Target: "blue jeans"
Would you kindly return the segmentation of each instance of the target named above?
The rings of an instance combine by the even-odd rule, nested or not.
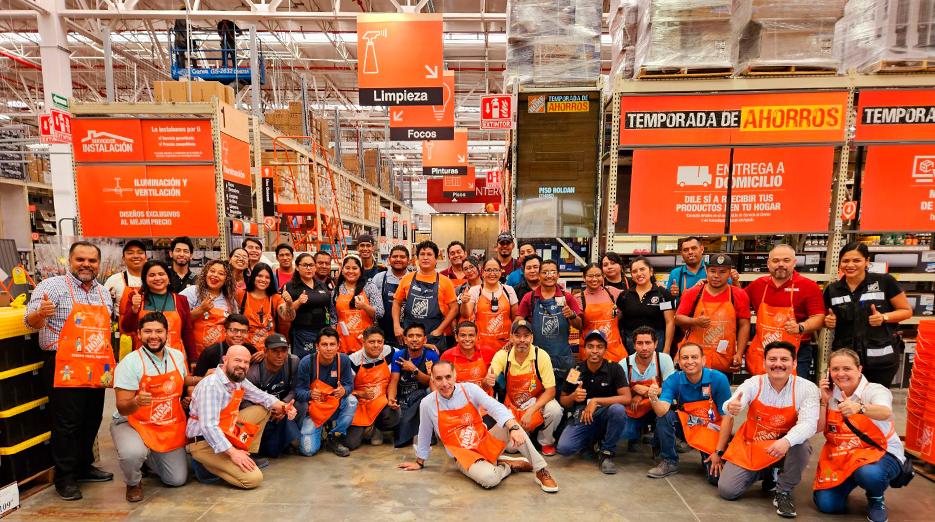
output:
[[[315,346],[319,335],[319,331],[300,327],[293,326],[290,330],[290,334],[292,346],[291,350],[293,354],[301,358],[315,350]]]
[[[656,424],[656,416],[653,411],[649,411],[640,418],[629,418],[625,429],[621,437],[626,440],[636,441],[640,440],[643,430],[647,426]],[[655,443],[658,444],[658,437],[654,436]]]
[[[269,420],[264,428],[258,453],[265,456],[273,458],[277,458],[291,445],[293,441],[298,440],[300,435],[299,427],[295,420],[291,420],[284,418],[278,421]]]
[[[811,370],[814,350],[813,345],[809,342],[803,342],[800,346],[797,355],[797,375],[806,379],[814,382],[811,374]]]
[[[628,419],[624,405],[619,404],[613,404],[606,407],[600,407],[594,412],[591,424],[583,424],[576,420],[570,420],[561,435],[556,447],[558,453],[564,455],[571,455],[591,445],[593,441],[600,439],[601,452],[615,453],[620,436],[627,424]]]
[[[815,491],[813,496],[815,504],[819,511],[831,514],[842,513],[846,511],[846,502],[849,495],[857,486],[864,489],[867,497],[883,497],[890,481],[901,473],[901,462],[893,455],[887,452],[880,460],[875,463],[863,465],[855,470],[853,474],[841,484],[833,488]]]
[[[665,416],[656,418],[656,436],[659,443],[661,457],[666,460],[676,464],[680,461],[676,449],[676,436],[684,440],[684,435],[681,423],[675,410],[670,410]],[[702,464],[705,468],[706,478],[709,483],[717,486],[718,478],[710,475],[710,464],[705,461],[710,455],[699,451]]]
[[[305,418],[302,423],[300,431],[300,442],[299,449],[301,454],[305,456],[311,456],[316,454],[320,450],[322,437],[321,433],[322,429],[327,422],[333,420],[335,421],[335,426],[328,434],[332,436],[337,434],[346,435],[354,417],[358,403],[357,398],[352,395],[345,395],[342,399],[338,408],[332,416],[320,426],[316,426],[314,422],[310,416]]]

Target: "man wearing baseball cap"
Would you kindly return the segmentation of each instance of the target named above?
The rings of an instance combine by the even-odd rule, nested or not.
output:
[[[285,336],[278,333],[272,333],[265,340],[265,358],[261,361],[252,363],[247,373],[247,379],[258,387],[262,391],[274,396],[285,403],[294,400],[294,390],[300,360],[297,356],[290,353],[290,346]],[[275,458],[279,456],[292,444],[299,440],[299,419],[291,420],[282,415],[273,414],[264,428],[258,454]],[[307,404],[295,405],[303,418],[307,410]],[[244,401],[243,408],[253,404],[248,401]]]
[[[105,281],[104,286],[110,293],[116,304],[115,311],[117,318],[117,324],[120,325],[119,315],[127,306],[134,292],[138,292],[142,284],[142,269],[147,260],[145,243],[138,239],[131,239],[124,244],[122,251],[123,262],[126,270],[113,274]],[[121,330],[121,337],[125,337],[135,333]]]
[[[559,400],[562,406],[570,413],[568,422],[558,442],[557,451],[563,455],[572,455],[590,446],[594,440],[600,440],[599,467],[604,474],[616,474],[617,468],[613,461],[619,439],[627,423],[626,405],[630,402],[631,396],[626,374],[619,364],[609,362],[604,357],[607,346],[607,336],[600,330],[592,330],[586,335],[584,347],[586,358],[569,371]]]
[[[520,266],[516,259],[513,256],[513,251],[515,244],[513,236],[508,232],[502,232],[497,239],[497,258],[501,267],[501,283],[505,282],[506,276],[515,270]]]
[[[676,323],[684,332],[684,343],[695,343],[702,347],[707,367],[721,371],[729,375],[739,370],[750,333],[750,321],[751,313],[749,296],[742,289],[729,284],[733,263],[731,256],[724,254],[712,254],[707,265],[707,279],[705,283],[684,291],[675,316]]]
[[[376,245],[373,237],[370,234],[364,233],[357,236],[357,251],[362,264],[362,269],[361,278],[366,281],[371,280],[378,272],[386,270],[386,267],[379,264],[374,256],[374,249]]]

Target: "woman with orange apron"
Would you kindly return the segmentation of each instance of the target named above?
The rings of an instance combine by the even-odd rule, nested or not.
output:
[[[708,291],[708,284],[700,288],[692,310],[692,318],[707,317],[710,321],[710,325],[706,328],[699,328],[693,327],[688,330],[680,346],[690,342],[700,345],[703,350],[707,367],[729,374],[737,370],[733,365],[734,357],[737,347],[737,315],[734,305],[734,293],[731,286],[727,286],[723,292],[728,292],[728,300],[715,302]]]
[[[362,349],[362,333],[376,322],[384,314],[382,297],[375,286],[361,277],[363,268],[360,259],[352,254],[344,258],[340,275],[335,285],[334,292],[332,297],[337,315],[338,323],[337,327],[340,337],[341,352],[350,354]]]
[[[186,347],[189,364],[196,362],[204,348],[223,340],[225,333],[223,324],[228,315],[238,312],[230,270],[225,262],[218,260],[210,260],[200,272],[195,284],[182,291],[180,295],[186,298],[190,307],[193,336],[193,346]]]
[[[162,261],[150,260],[142,268],[142,285],[138,293],[131,296],[121,315],[121,328],[132,337],[134,351],[141,346],[137,333],[139,321],[147,313],[157,311],[164,314],[169,324],[166,344],[185,353],[186,347],[193,344],[190,313],[187,299],[169,290],[168,265]]]
[[[756,323],[755,334],[749,346],[744,355],[748,372],[752,375],[758,375],[766,373],[765,364],[764,347],[771,342],[778,341],[785,341],[791,343],[798,349],[802,334],[789,334],[783,326],[790,320],[795,321],[795,312],[793,304],[793,297],[795,293],[795,286],[790,287],[789,292],[790,302],[788,307],[768,305],[765,300],[768,286],[764,286],[764,291],[756,315]],[[773,284],[767,281],[767,285]]]
[[[495,353],[501,349],[509,340],[511,322],[517,313],[518,303],[514,289],[499,283],[501,271],[498,259],[490,258],[483,265],[482,284],[470,289],[461,306],[462,317],[473,321],[477,326],[477,338],[476,345],[485,362],[489,363]]]
[[[340,456],[349,456],[349,450],[342,444],[355,415],[358,402],[357,398],[346,391],[353,386],[352,376],[346,372],[350,372],[350,362],[346,355],[337,351],[338,346],[331,344],[334,335],[333,331],[324,330],[319,338],[318,351],[300,362],[296,387],[296,401],[302,402],[308,401],[308,417],[301,423],[299,451],[303,456],[314,456],[322,446],[322,432],[327,422],[333,418],[335,425],[328,435],[328,444],[333,451]],[[342,380],[342,367],[346,367],[344,377]],[[321,372],[327,372],[323,380]]]
[[[258,263],[252,270],[247,280],[245,289],[238,292],[239,310],[249,320],[249,329],[246,342],[252,345],[260,352],[264,351],[266,338],[277,329],[281,318],[288,321],[294,318],[295,312],[292,306],[292,299],[288,292],[277,294],[273,281],[273,269],[265,263]]]
[[[582,317],[582,332],[589,332],[593,330],[598,330],[602,332],[607,340],[607,348],[604,355],[605,359],[616,363],[628,355],[619,329],[618,322],[619,311],[615,302],[620,290],[604,287],[604,274],[599,266],[593,263],[584,268],[583,274],[586,285],[581,295],[584,313]],[[584,336],[580,336],[580,343],[578,354],[578,360],[584,360],[586,356],[584,349]]]

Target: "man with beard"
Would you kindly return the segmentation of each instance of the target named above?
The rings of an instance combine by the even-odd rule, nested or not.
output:
[[[184,352],[166,346],[168,321],[162,312],[149,312],[139,321],[138,336],[143,346],[122,360],[115,370],[116,408],[110,430],[126,485],[126,501],[139,503],[143,498],[141,469],[144,463],[168,486],[183,486],[187,480],[188,464],[185,449],[187,420],[181,405],[181,396],[186,386],[195,386],[200,378],[187,375]]]
[[[263,429],[271,413],[294,419],[297,412],[292,403],[284,403],[274,396],[260,390],[245,378],[250,362],[250,353],[244,346],[236,345],[230,347],[216,371],[202,380],[194,389],[186,432],[189,442],[186,449],[192,455],[194,472],[199,481],[208,483],[215,482],[219,478],[236,487],[250,489],[258,487],[264,476],[250,454],[258,451]],[[240,411],[240,405],[244,398],[256,404]]]
[[[100,248],[91,243],[80,241],[72,244],[69,250],[69,274],[47,278],[39,283],[33,291],[24,316],[25,325],[38,331],[39,346],[45,353],[45,367],[53,370],[45,374],[52,377],[50,398],[51,422],[51,453],[55,469],[55,488],[64,500],[77,500],[83,498],[77,482],[97,482],[113,480],[113,475],[94,466],[93,446],[102,418],[104,399],[104,389],[112,385],[115,363],[111,341],[111,316],[114,308],[110,294],[97,280],[101,258]]]
[[[290,347],[285,336],[278,333],[272,333],[265,340],[265,358],[261,361],[252,363],[247,374],[247,379],[261,390],[274,396],[281,401],[288,403],[293,402],[295,397],[294,390],[300,359],[295,355],[290,353]],[[266,457],[277,458],[294,442],[299,439],[299,426],[295,421],[281,416],[273,415],[265,425],[258,453]],[[296,404],[297,411],[302,411],[308,404]],[[251,405],[247,400],[242,407],[247,407]]]
[[[186,236],[181,236],[173,239],[170,244],[169,255],[171,262],[169,274],[170,283],[169,288],[170,292],[178,293],[190,286],[195,284],[196,274],[190,270],[190,263],[194,249],[192,240]]]
[[[392,247],[388,260],[389,269],[377,273],[371,280],[372,284],[381,292],[385,312],[378,320],[378,324],[386,337],[385,341],[390,345],[397,348],[402,346],[394,335],[394,320],[392,314],[394,295],[402,279],[407,273],[410,260],[409,250],[403,245],[396,245]]]
[[[425,328],[416,322],[406,327],[404,332],[406,348],[397,350],[391,362],[391,374],[387,392],[389,407],[400,411],[400,421],[395,430],[394,437],[394,446],[398,448],[407,446],[419,431],[419,402],[430,390],[430,367],[440,359],[437,351],[426,349],[426,339]]]
[[[524,277],[524,269],[525,261],[536,254],[535,246],[529,242],[524,242],[519,244],[519,256],[516,268],[506,276],[505,284],[515,287],[523,281]]]
[[[504,232],[499,235],[497,241],[496,255],[501,267],[501,272],[500,283],[505,282],[507,276],[515,270],[519,265],[518,260],[512,257],[513,249],[515,245],[514,239],[510,233]]]

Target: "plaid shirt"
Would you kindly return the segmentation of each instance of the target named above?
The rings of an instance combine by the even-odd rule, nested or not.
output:
[[[219,427],[219,418],[221,410],[227,406],[234,391],[241,388],[245,389],[244,400],[269,408],[279,401],[276,397],[262,391],[246,379],[240,383],[234,383],[227,376],[222,366],[218,366],[215,372],[201,380],[196,386],[193,393],[186,435],[189,439],[202,435],[216,453],[222,453],[233,447]]]
[[[65,322],[72,311],[75,300],[81,304],[102,305],[106,306],[109,314],[113,315],[113,302],[109,292],[96,279],[92,281],[90,289],[85,289],[84,284],[72,274],[48,278],[40,282],[32,293],[24,319],[25,326],[30,326],[26,319],[28,315],[38,310],[45,294],[55,305],[55,314],[47,319],[45,327],[41,328],[38,333],[40,347],[45,350],[55,350],[59,339],[60,332]],[[74,291],[74,301],[71,295]],[[68,288],[71,282],[71,290]]]

